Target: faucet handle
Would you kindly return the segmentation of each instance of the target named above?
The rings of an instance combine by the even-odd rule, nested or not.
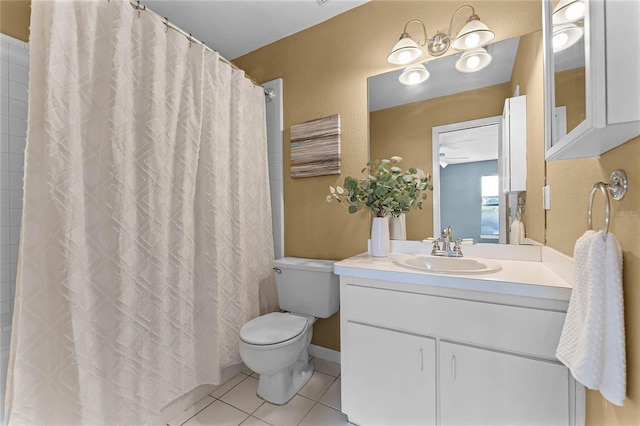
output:
[[[461,243],[464,241],[460,238],[458,238],[455,242],[455,244],[453,250],[456,253],[461,257],[462,257]]]
[[[432,253],[430,254],[435,255],[436,253],[436,252],[440,250],[440,248],[439,244],[440,240],[438,239],[434,239],[433,244]]]

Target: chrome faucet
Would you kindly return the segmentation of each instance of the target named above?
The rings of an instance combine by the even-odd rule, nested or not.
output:
[[[450,226],[448,227],[443,229],[442,231],[441,238],[443,241],[443,250],[448,252],[450,250],[452,239],[453,232],[453,228],[454,227]]]
[[[453,244],[453,226],[448,227],[443,229],[442,232],[441,238],[434,240],[434,244],[432,250],[431,255],[435,256],[458,257],[463,257],[463,254],[461,248],[462,239],[457,239]],[[442,243],[442,248],[440,247],[440,243]]]

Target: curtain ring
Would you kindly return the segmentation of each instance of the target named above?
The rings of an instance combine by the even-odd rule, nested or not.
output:
[[[164,21],[163,22],[165,26],[165,34],[168,33],[169,27],[169,22],[167,17],[164,17]]]
[[[131,6],[135,8],[138,12],[138,18],[140,18],[140,15],[141,11],[146,10],[146,6],[142,5],[141,5],[139,0],[136,0],[136,3],[132,3],[131,0],[130,1]]]
[[[599,182],[594,185],[589,197],[588,220],[588,229],[593,231],[592,220],[592,215],[594,195],[599,189],[601,191],[605,200],[605,224],[603,230],[603,237],[605,237],[608,232],[609,228],[610,212],[610,201],[608,192],[606,184]]]

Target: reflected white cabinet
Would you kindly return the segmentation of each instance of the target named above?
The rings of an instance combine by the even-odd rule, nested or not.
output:
[[[502,193],[520,192],[526,191],[527,162],[526,161],[527,126],[526,117],[526,96],[517,96],[519,97],[507,98],[505,101],[502,120],[502,136],[499,155],[502,186]]]
[[[546,160],[595,157],[640,135],[640,24],[640,2],[615,0],[584,0],[584,17],[568,24],[553,18],[555,0],[543,0],[543,18]],[[569,26],[579,29],[581,35],[575,44],[568,44],[566,49],[556,47],[554,52],[553,39],[560,40],[562,33]],[[567,124],[566,135],[555,121],[557,107],[566,107]]]
[[[555,350],[566,315],[552,302],[549,310],[538,305],[530,306],[518,299],[519,306],[493,302],[487,294],[480,295],[480,301],[469,300],[479,295],[457,293],[456,298],[417,292],[416,287],[402,288],[403,284],[341,275],[341,326],[342,410],[353,424],[365,425],[576,425],[581,423],[584,409],[581,389],[564,366],[555,359]]]
[[[352,419],[360,424],[375,425],[433,425],[436,421],[436,376],[435,343],[434,339],[384,329],[356,323],[347,323],[351,350],[345,354],[348,358],[347,362],[350,367],[350,377],[360,377],[365,380],[352,380],[348,389],[350,410],[357,416]]]

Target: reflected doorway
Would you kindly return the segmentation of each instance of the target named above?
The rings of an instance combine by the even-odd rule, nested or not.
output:
[[[506,197],[498,190],[499,150],[501,136],[502,116],[486,118],[440,126],[432,128],[433,158],[433,179],[434,187],[433,196],[434,236],[439,237],[444,227],[453,226],[455,238],[473,238],[476,242],[487,243],[506,243]]]

